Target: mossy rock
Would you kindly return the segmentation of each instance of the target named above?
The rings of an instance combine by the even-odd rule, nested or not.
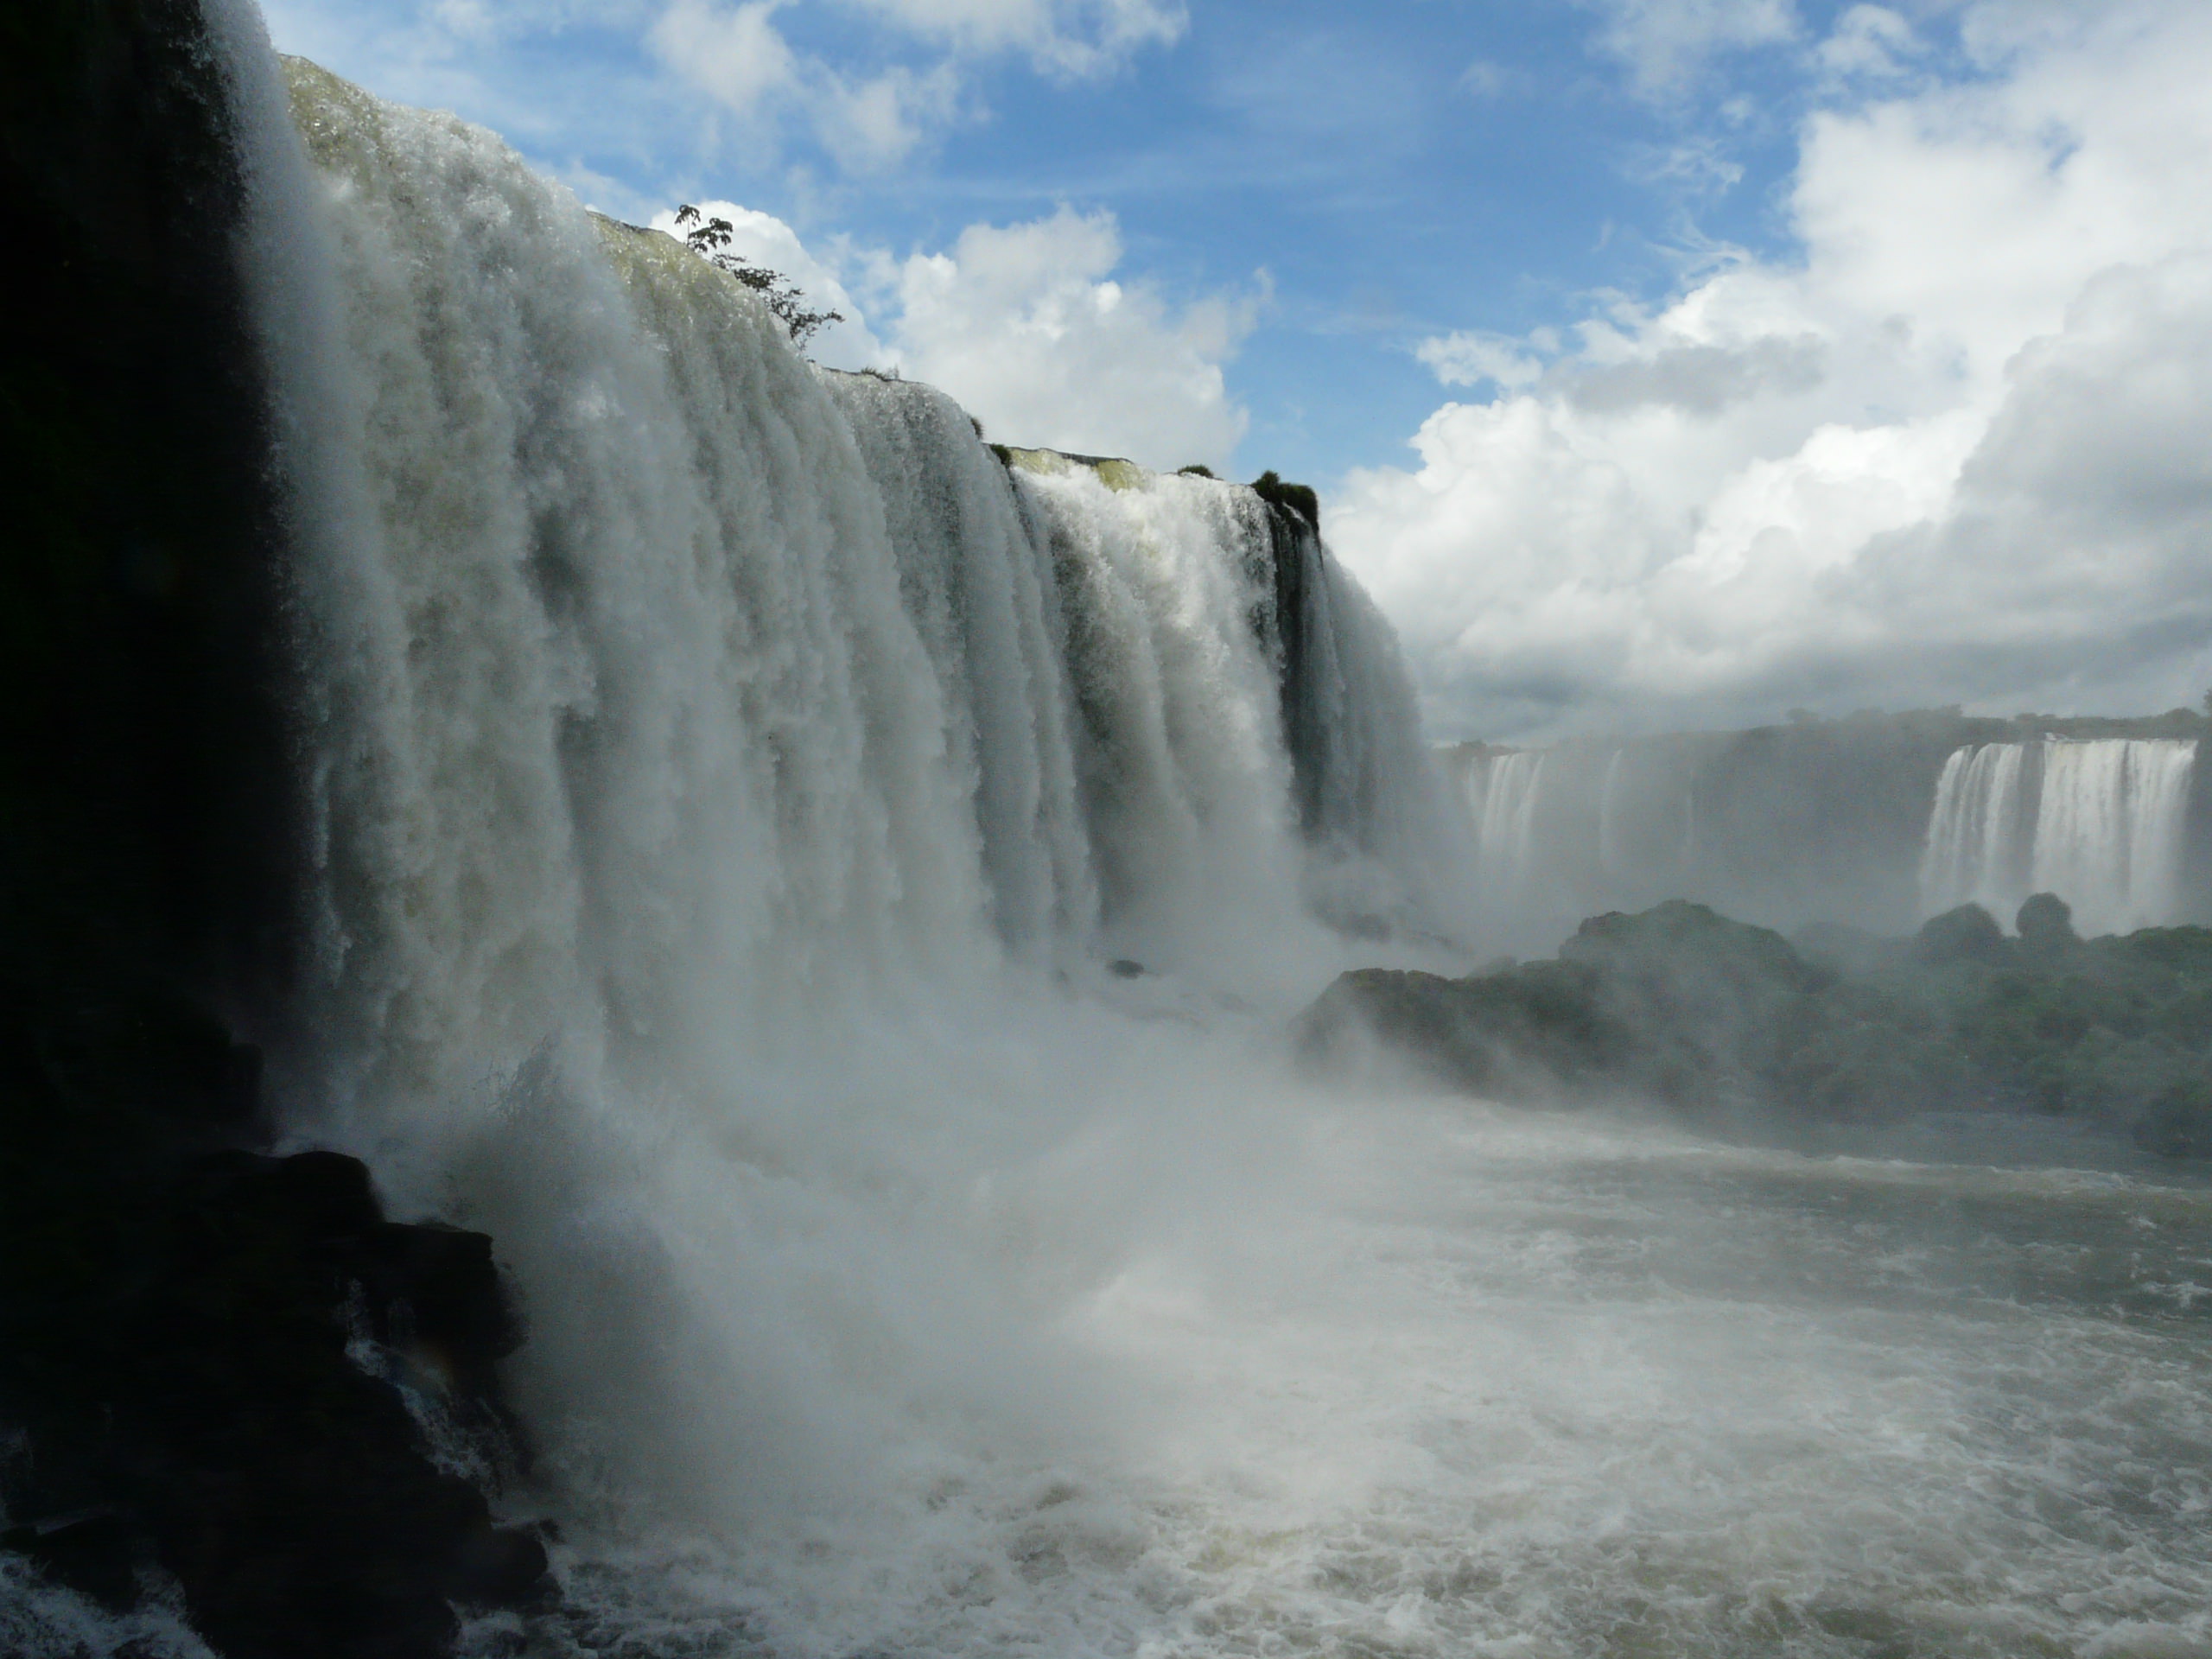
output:
[[[1310,486],[1284,481],[1274,470],[1268,470],[1253,481],[1250,486],[1265,502],[1306,523],[1317,535],[1320,527],[1318,494]]]

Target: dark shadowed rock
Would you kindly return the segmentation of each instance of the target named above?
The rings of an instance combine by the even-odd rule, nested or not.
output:
[[[1619,1071],[1630,1049],[1630,1035],[1608,1020],[1599,1007],[1595,975],[1574,963],[1529,963],[1456,980],[1415,970],[1360,969],[1343,974],[1301,1018],[1297,1036],[1301,1054],[1308,1062],[1331,1067],[1350,1062],[1365,1046],[1375,1044],[1446,1086],[1513,1099],[1550,1099],[1573,1087],[1601,1084]]]
[[[495,1365],[521,1338],[485,1236],[385,1219],[365,1166],[332,1151],[272,1158],[238,1149],[194,1150],[211,1122],[203,1103],[235,1073],[224,1045],[155,997],[105,1007],[67,997],[50,1012],[20,996],[0,1006],[0,1132],[11,1153],[0,1174],[0,1421],[25,1435],[29,1454],[10,1460],[3,1499],[16,1526],[0,1539],[58,1580],[119,1605],[136,1596],[139,1568],[157,1564],[181,1587],[191,1622],[226,1659],[438,1659],[454,1637],[454,1600],[498,1604],[529,1595],[544,1573],[537,1541],[494,1526],[484,1492],[438,1468],[398,1389],[358,1362],[359,1342],[380,1344],[443,1401],[458,1431],[504,1432]]]
[[[2016,916],[2016,929],[2023,945],[2031,951],[2045,954],[2059,954],[2080,943],[2072,924],[2070,906],[2053,893],[2043,893],[2032,895],[2022,904]]]
[[[2212,1081],[2200,1079],[2173,1085],[2163,1091],[2133,1131],[2135,1142],[2144,1150],[2162,1158],[2212,1160]]]
[[[2002,959],[2005,944],[2003,931],[1993,916],[1980,905],[1968,903],[1930,918],[1923,925],[1914,941],[1913,959],[1933,966],[1967,961],[1994,962]]]

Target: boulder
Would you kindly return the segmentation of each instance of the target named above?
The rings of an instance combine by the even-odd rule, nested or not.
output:
[[[25,1452],[0,1468],[10,1529],[0,1540],[58,1581],[119,1606],[137,1597],[142,1567],[158,1565],[177,1582],[191,1623],[225,1659],[442,1659],[458,1629],[453,1602],[504,1605],[539,1592],[546,1556],[535,1537],[495,1525],[485,1492],[440,1468],[392,1374],[437,1395],[456,1432],[480,1434],[494,1464],[518,1444],[499,1400],[497,1366],[523,1335],[484,1234],[387,1220],[360,1161],[328,1150],[277,1158],[204,1143],[252,1112],[253,1065],[207,1024],[162,1008],[64,1002],[42,1012],[0,1004],[0,1123],[11,1154],[0,1167],[0,1425],[18,1433]]]

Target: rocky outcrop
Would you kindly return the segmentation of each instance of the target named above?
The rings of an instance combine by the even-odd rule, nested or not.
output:
[[[1557,1103],[1620,1096],[1661,1103],[1701,1123],[1743,1126],[1878,1120],[1937,1108],[2077,1114],[2130,1132],[2145,1149],[2169,1157],[2212,1157],[2212,929],[2169,928],[2087,940],[2076,937],[2063,904],[2045,893],[2023,906],[2013,937],[1974,906],[1933,918],[1911,941],[1885,942],[1828,929],[1806,935],[1805,947],[1683,901],[1586,920],[1554,961],[1503,965],[1461,979],[1372,969],[1343,976],[1301,1019],[1299,1041],[1309,1061],[1337,1067],[1374,1048],[1448,1086],[1502,1100]]]
[[[89,1595],[124,1604],[166,1573],[204,1637],[229,1659],[418,1659],[449,1646],[455,1602],[524,1595],[543,1574],[537,1541],[493,1525],[485,1493],[435,1456],[426,1422],[478,1446],[503,1438],[495,1363],[518,1338],[482,1236],[385,1218],[360,1164],[330,1154],[264,1158],[257,1051],[232,1035],[308,1046],[288,1022],[302,939],[299,777],[285,518],[270,461],[273,426],[238,255],[249,200],[237,149],[240,117],[199,0],[86,0],[12,10],[0,57],[0,198],[7,202],[16,327],[0,346],[0,492],[9,515],[0,559],[0,1544]]]
[[[499,1399],[496,1365],[521,1337],[484,1235],[385,1218],[360,1162],[329,1151],[276,1158],[209,1145],[252,1125],[257,1057],[181,1007],[151,996],[128,1004],[19,1001],[0,1035],[0,1126],[10,1155],[0,1173],[0,1420],[17,1439],[0,1485],[8,1520],[0,1547],[26,1554],[52,1577],[111,1605],[129,1605],[157,1567],[176,1581],[194,1627],[227,1659],[430,1659],[450,1649],[454,1605],[528,1599],[544,1580],[545,1554],[536,1537],[494,1524],[485,1492],[450,1465],[456,1445],[485,1467],[513,1461],[514,1438]],[[448,1442],[442,1465],[430,1428]]]

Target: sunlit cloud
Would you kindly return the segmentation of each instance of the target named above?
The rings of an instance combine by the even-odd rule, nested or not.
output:
[[[1027,223],[969,226],[948,249],[904,255],[841,243],[810,251],[783,220],[724,201],[701,204],[733,224],[732,251],[785,275],[806,291],[809,302],[844,314],[809,344],[810,354],[832,368],[890,370],[944,389],[985,424],[994,438],[1024,446],[1127,456],[1162,469],[1193,462],[1227,467],[1249,423],[1247,410],[1228,391],[1224,368],[1255,324],[1264,291],[1205,295],[1179,307],[1147,283],[1118,275],[1125,251],[1113,215],[1065,209]],[[675,233],[673,213],[661,213],[655,227]]]
[[[1332,517],[1335,537],[1404,632],[1445,730],[1497,735],[1606,724],[1648,726],[1770,719],[1792,702],[1833,709],[1966,700],[1994,708],[2162,707],[2195,699],[2212,666],[2212,111],[2200,91],[2212,67],[2212,18],[2197,7],[2145,3],[2059,18],[2040,6],[1984,4],[1965,19],[1981,73],[1968,82],[1910,86],[1809,118],[1789,201],[1801,258],[1728,257],[1662,307],[1606,300],[1563,342],[1464,332],[1431,339],[1419,353],[1444,385],[1487,389],[1491,402],[1445,404],[1415,437],[1418,465],[1354,473]],[[1815,54],[1866,74],[1903,60],[1909,36],[1860,7]]]
[[[1792,42],[1800,37],[1802,26],[1791,0],[1583,0],[1604,19],[1596,42],[1599,49],[1619,60],[1627,69],[1633,89],[1647,98],[1665,99],[1680,95],[1697,83],[1714,60],[1732,52]]]

